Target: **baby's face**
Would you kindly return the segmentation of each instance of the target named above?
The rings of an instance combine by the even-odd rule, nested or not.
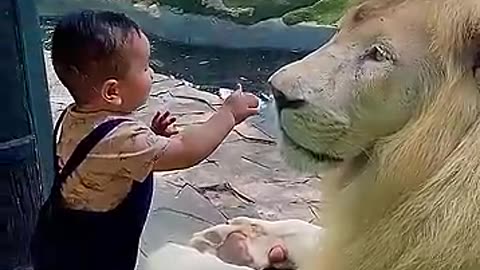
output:
[[[133,35],[129,48],[126,49],[125,56],[130,64],[129,70],[121,82],[122,86],[119,94],[120,94],[122,101],[121,107],[123,111],[133,111],[145,103],[149,95],[152,83],[152,78],[153,72],[149,65],[150,55],[150,44],[146,35],[142,32],[140,36],[136,35]]]

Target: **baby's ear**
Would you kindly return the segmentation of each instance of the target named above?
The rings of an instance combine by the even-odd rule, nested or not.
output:
[[[123,101],[120,95],[119,83],[118,80],[114,79],[107,79],[101,86],[100,92],[102,97],[104,101],[110,104],[117,105],[117,106],[121,105]]]

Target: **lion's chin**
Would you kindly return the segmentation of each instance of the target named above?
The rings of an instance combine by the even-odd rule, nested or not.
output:
[[[334,157],[324,154],[320,154],[314,153],[308,150],[297,145],[291,140],[287,136],[282,136],[281,140],[281,144],[280,151],[282,156],[286,162],[288,166],[300,171],[305,172],[311,173],[322,174],[328,171],[336,168],[343,163],[342,159]]]

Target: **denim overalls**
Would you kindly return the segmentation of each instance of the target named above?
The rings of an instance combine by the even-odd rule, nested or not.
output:
[[[34,269],[39,270],[135,270],[140,237],[147,217],[152,198],[153,188],[153,173],[149,174],[143,182],[134,181],[127,197],[115,208],[106,212],[95,212],[69,209],[64,207],[61,192],[62,185],[70,174],[77,168],[96,144],[112,130],[127,119],[114,119],[102,123],[91,132],[79,143],[61,171],[56,163],[55,181],[49,197],[41,208],[32,242],[32,253]],[[55,126],[54,138],[57,138],[57,134],[66,111],[65,109]],[[55,153],[56,162],[58,158]]]

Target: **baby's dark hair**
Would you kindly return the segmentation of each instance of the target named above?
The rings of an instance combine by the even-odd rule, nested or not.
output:
[[[124,47],[128,44],[132,34],[142,35],[139,25],[124,14],[108,11],[103,11],[83,10],[65,15],[55,28],[52,39],[52,49],[51,56],[55,71],[61,81],[69,91],[77,104],[87,103],[90,97],[91,91],[87,85],[95,83],[110,77],[121,78],[128,70],[129,64],[122,56]]]

